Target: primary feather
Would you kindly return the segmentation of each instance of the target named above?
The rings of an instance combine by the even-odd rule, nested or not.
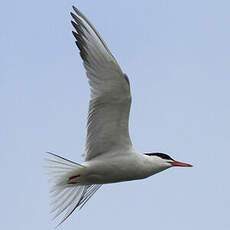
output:
[[[86,152],[86,160],[89,160],[101,154],[114,150],[131,148],[132,144],[129,135],[128,124],[129,126],[129,115],[131,103],[131,98],[129,82],[127,76],[122,71],[117,62],[98,33],[92,25],[86,18],[77,8],[73,7],[75,13],[70,13],[74,20],[72,24],[75,29],[76,30],[72,32],[76,39],[76,43],[79,48],[89,82],[91,93],[88,116],[87,129]]]

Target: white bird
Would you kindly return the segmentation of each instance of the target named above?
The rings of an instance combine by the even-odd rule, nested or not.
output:
[[[166,154],[162,153],[151,153],[143,154],[136,151],[133,146],[130,138],[128,125],[131,102],[130,84],[128,78],[122,71],[114,57],[96,30],[86,17],[76,8],[73,6],[74,13],[70,13],[73,19],[71,22],[75,30],[73,34],[76,39],[76,44],[79,48],[90,86],[91,93],[89,107],[87,127],[87,136],[85,153],[86,155],[85,162],[79,164],[49,152],[48,164],[52,185],[51,194],[53,207],[51,211],[60,224],[66,220],[73,212],[76,208],[81,209],[85,204],[103,184],[134,180],[146,178],[152,175],[174,166],[187,167],[191,167],[192,165],[176,161]]]

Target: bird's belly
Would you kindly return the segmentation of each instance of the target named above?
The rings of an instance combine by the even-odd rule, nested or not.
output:
[[[113,173],[109,172],[98,173],[92,174],[87,176],[87,182],[89,182],[91,184],[100,184],[113,183],[125,181],[135,180],[144,178],[144,177],[137,175],[134,174],[134,171],[133,173],[129,172],[129,174],[125,173],[120,173],[120,171],[117,171],[117,173]]]
[[[91,184],[102,184],[119,182],[124,181],[128,181],[133,180],[142,179],[149,176],[150,174],[144,168],[140,161],[135,159],[129,159],[123,158],[125,159],[117,159],[115,160],[111,159],[107,161],[92,161],[87,167],[87,172],[85,176],[85,182]]]

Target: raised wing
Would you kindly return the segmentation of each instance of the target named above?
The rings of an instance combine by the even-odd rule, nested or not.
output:
[[[131,148],[132,144],[129,135],[128,126],[131,101],[130,87],[128,78],[122,71],[117,62],[98,33],[92,25],[80,11],[73,6],[74,12],[76,13],[70,13],[74,20],[71,22],[76,31],[73,31],[73,34],[76,39],[76,44],[79,48],[80,52],[89,82],[91,93],[89,108],[87,127],[86,156],[86,160],[89,160],[99,155],[117,150],[121,152],[124,152]]]

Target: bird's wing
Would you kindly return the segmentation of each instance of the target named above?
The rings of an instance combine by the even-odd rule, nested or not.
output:
[[[71,22],[75,30],[73,34],[76,39],[76,44],[79,48],[80,52],[89,82],[91,93],[88,116],[87,129],[86,154],[86,160],[89,160],[99,155],[113,151],[119,152],[120,150],[124,152],[129,150],[132,146],[129,134],[128,126],[131,101],[130,87],[128,78],[122,71],[117,62],[98,33],[92,25],[80,11],[73,6],[74,12],[70,15],[74,18]]]

